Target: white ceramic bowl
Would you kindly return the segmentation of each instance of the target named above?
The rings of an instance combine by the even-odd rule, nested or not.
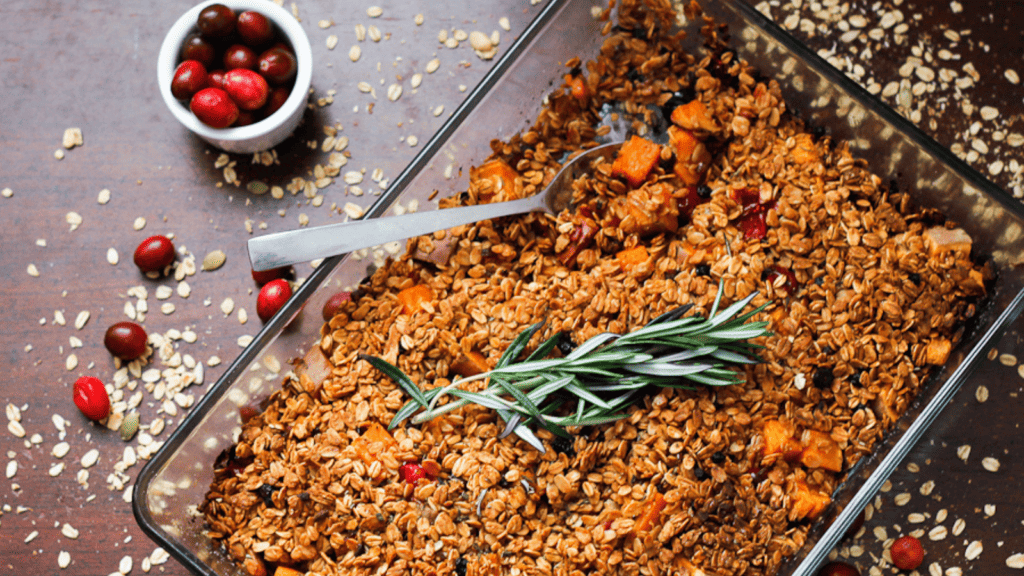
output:
[[[268,0],[208,0],[197,5],[182,15],[169,30],[163,41],[158,56],[158,80],[160,93],[172,114],[186,127],[208,143],[227,152],[250,153],[266,150],[278,144],[292,134],[300,121],[306,108],[312,73],[312,53],[309,40],[303,28],[289,12]],[[293,48],[297,62],[297,71],[294,86],[286,102],[270,116],[251,125],[218,129],[204,124],[189,110],[188,105],[174,98],[171,92],[171,80],[180,60],[180,51],[186,36],[198,30],[196,23],[198,15],[205,7],[216,3],[225,4],[237,13],[247,10],[254,10],[266,16],[273,24],[278,34],[282,35]]]

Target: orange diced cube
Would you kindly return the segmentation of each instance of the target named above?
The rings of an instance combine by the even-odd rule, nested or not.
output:
[[[803,480],[795,480],[790,490],[790,505],[789,520],[794,521],[804,519],[813,519],[826,509],[831,502],[831,497],[818,489],[810,486]]]
[[[397,297],[403,308],[403,313],[410,314],[421,310],[424,303],[429,303],[433,298],[432,292],[428,286],[420,284],[402,290],[398,293]]]
[[[279,566],[275,569],[274,576],[303,576],[305,573],[289,567],[283,566]]]
[[[633,536],[641,538],[652,529],[657,522],[661,513],[667,505],[665,498],[661,494],[657,492],[647,499],[643,506],[641,514],[635,520],[632,532]]]
[[[490,186],[481,188],[479,199],[483,202],[489,202],[500,193],[503,193],[503,200],[510,200],[519,198],[518,173],[502,159],[493,159],[478,167],[472,167],[470,176],[473,181],[489,180]]]
[[[783,454],[788,450],[790,450],[795,442],[795,426],[789,422],[783,422],[779,420],[768,420],[763,423],[764,449],[765,455],[778,454]]]
[[[450,366],[450,370],[459,376],[466,377],[474,376],[488,371],[490,368],[485,357],[477,351],[470,351],[460,355]]]
[[[950,340],[946,338],[937,338],[931,340],[926,344],[925,353],[925,362],[934,365],[943,365],[948,358],[951,350],[952,344]]]
[[[661,149],[660,145],[634,135],[620,149],[617,156],[612,165],[612,175],[625,177],[632,187],[638,187],[643,183],[660,160]]]
[[[671,121],[678,126],[685,129],[690,130],[717,131],[718,127],[711,113],[705,105],[700,100],[694,100],[686,104],[676,107],[672,112],[670,116]]]
[[[843,454],[837,443],[827,433],[815,430],[805,430],[801,438],[803,449],[800,460],[803,465],[809,468],[821,468],[835,472],[841,472],[843,464]]]
[[[378,423],[374,422],[368,428],[360,437],[353,441],[352,445],[355,449],[359,457],[368,465],[377,459],[377,455],[383,451],[399,445],[388,430]]]
[[[636,247],[624,250],[617,253],[615,257],[620,269],[627,270],[632,267],[647,261],[650,256],[645,246],[637,246]]]
[[[817,162],[820,160],[820,156],[815,146],[812,135],[807,133],[796,134],[794,138],[796,143],[791,153],[791,156],[795,162],[801,164],[806,163]]]

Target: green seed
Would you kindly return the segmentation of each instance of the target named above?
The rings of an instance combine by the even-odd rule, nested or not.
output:
[[[119,432],[122,439],[127,442],[131,440],[137,432],[139,428],[139,416],[137,412],[133,412],[125,417],[120,427]]]
[[[247,189],[252,193],[258,195],[264,194],[269,190],[269,186],[265,183],[261,181],[253,181],[247,184]]]
[[[207,271],[212,271],[221,267],[226,262],[226,256],[224,252],[220,250],[216,250],[207,254],[204,259],[202,265],[202,270]]]

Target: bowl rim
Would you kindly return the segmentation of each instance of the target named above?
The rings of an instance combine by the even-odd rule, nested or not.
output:
[[[268,0],[207,0],[194,6],[179,17],[166,34],[159,49],[157,63],[158,86],[166,106],[181,124],[204,139],[226,142],[243,142],[264,137],[276,130],[306,104],[312,73],[312,49],[307,35],[299,22],[285,9]],[[199,14],[206,7],[215,4],[224,4],[236,11],[253,10],[264,14],[286,38],[291,45],[296,56],[297,70],[293,88],[284,104],[270,116],[247,126],[223,128],[213,128],[203,123],[190,111],[188,107],[171,94],[170,84],[180,59],[180,48],[186,37],[197,30],[196,21]]]

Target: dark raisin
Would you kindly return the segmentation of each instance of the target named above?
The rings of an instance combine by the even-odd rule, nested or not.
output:
[[[714,453],[711,457],[711,461],[715,464],[719,465],[725,462],[726,456],[723,452],[719,451]]]
[[[563,355],[567,355],[571,353],[576,347],[572,340],[570,336],[567,332],[561,332],[559,338],[557,345],[558,349]]]
[[[770,277],[772,273],[772,269],[763,269],[761,275],[761,281],[767,281],[769,277]]]
[[[551,443],[553,449],[558,453],[565,454],[571,458],[575,455],[574,442],[574,438],[569,438],[561,436],[555,436]]]
[[[711,187],[705,184],[702,184],[698,186],[696,191],[698,196],[699,197],[704,200],[710,199],[712,192]]]
[[[260,497],[268,508],[272,508],[274,505],[272,500],[272,496],[275,488],[271,485],[267,484],[261,484],[256,490],[256,494]]]
[[[700,276],[710,276],[711,272],[710,266],[707,264],[699,264],[695,266],[694,271],[695,275]]]
[[[811,128],[811,133],[815,140],[819,140],[828,134],[827,129],[823,126],[815,126]]]
[[[820,366],[815,371],[812,378],[812,382],[814,386],[820,389],[830,388],[834,380],[833,368],[829,366]]]
[[[827,345],[822,347],[821,352],[823,355],[830,356],[834,354],[836,352],[829,346]]]
[[[823,286],[824,284],[824,276],[818,276],[814,281],[817,286]]]
[[[694,476],[696,480],[701,481],[708,477],[707,473],[701,468],[695,466],[693,470]]]
[[[860,386],[861,384],[861,379],[862,375],[867,371],[861,368],[858,368],[854,370],[854,373],[850,377],[850,384]]]
[[[301,501],[308,501],[312,498],[311,497],[308,493],[304,491],[300,493],[299,492],[298,496]]]
[[[574,77],[579,75],[582,74],[582,68],[579,66],[575,66],[569,71],[569,75]]]
[[[908,272],[908,278],[912,283],[916,285],[920,285],[922,278],[920,274],[916,272]]]
[[[635,84],[642,84],[645,80],[645,76],[641,73],[638,68],[632,68],[626,73],[626,78]]]
[[[460,557],[455,563],[455,574],[458,576],[465,576],[467,572],[467,561],[464,557]]]

